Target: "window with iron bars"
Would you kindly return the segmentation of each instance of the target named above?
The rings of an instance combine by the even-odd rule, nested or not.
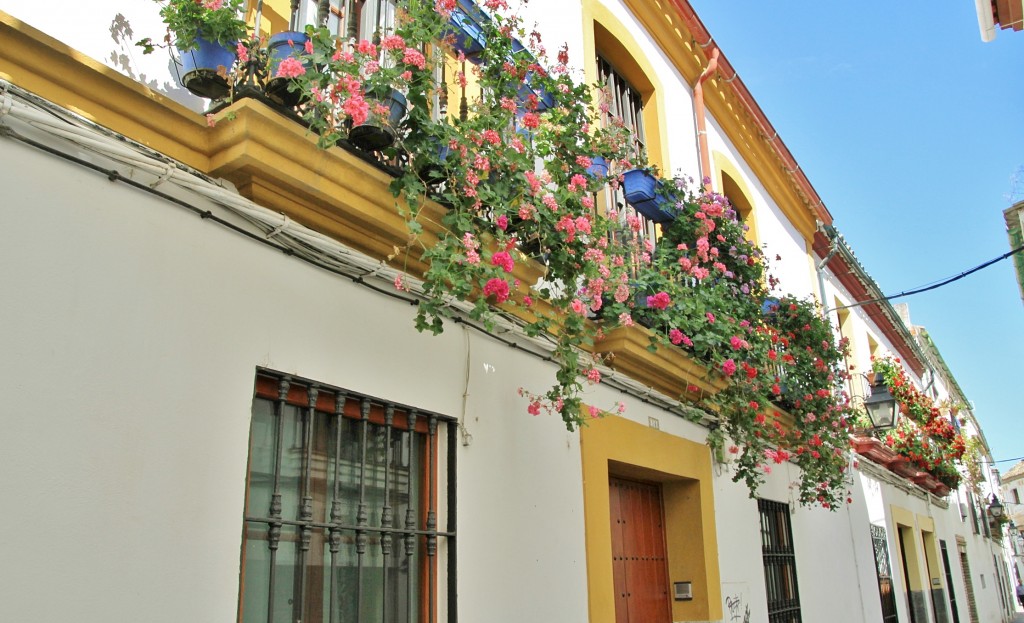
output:
[[[646,154],[646,141],[643,118],[644,101],[642,95],[614,67],[609,61],[598,55],[597,60],[599,82],[605,86],[609,117],[621,121],[630,134],[633,159],[638,159]],[[656,225],[636,212],[626,204],[621,190],[609,187],[606,191],[606,205],[615,207],[619,215],[620,226],[618,236],[635,236],[639,237],[638,243],[648,240],[653,243],[656,237]],[[635,235],[626,225],[627,214],[635,214],[642,219],[643,229]],[[605,119],[607,124],[612,119]]]
[[[456,621],[453,568],[455,552],[454,463],[454,432],[453,419],[275,372],[258,371],[253,406],[242,550],[242,568],[239,620],[245,623],[435,623],[438,611],[436,590],[440,579],[448,587],[447,622]],[[446,475],[444,485],[439,483],[438,473]]]
[[[396,17],[396,0],[329,0],[327,20],[326,26],[331,33],[344,39],[365,39],[373,41],[394,30]],[[298,6],[300,23],[316,24],[318,15],[319,4],[318,0],[301,0]]]
[[[769,623],[802,623],[796,569],[796,562],[788,504],[762,499],[758,499],[758,506],[760,514],[763,560],[769,619]]]

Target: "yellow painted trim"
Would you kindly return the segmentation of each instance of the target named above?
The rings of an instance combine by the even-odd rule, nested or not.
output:
[[[933,530],[922,530],[923,549],[925,557],[928,580],[928,590],[944,586],[944,579],[939,557],[938,544]],[[934,585],[937,580],[939,585]]]
[[[904,508],[895,506],[891,506],[891,513],[893,524],[901,524],[905,526],[912,527],[915,525],[914,520],[914,513]]]
[[[740,150],[741,156],[778,206],[806,240],[812,240],[816,228],[816,212],[808,199],[792,180],[766,137],[760,133],[753,117],[748,114],[743,103],[717,73],[704,84],[705,103],[708,110],[733,144]],[[673,9],[663,0],[623,0],[628,7],[657,42],[666,56],[692,86],[707,65],[708,60],[693,38],[692,34]]]
[[[729,177],[750,207],[750,212],[745,222],[749,227],[746,238],[760,247],[760,237],[758,231],[758,215],[759,211],[754,199],[756,195],[751,190],[739,168],[722,152],[714,150],[711,155],[713,166],[714,188],[725,195],[725,176]],[[730,197],[730,201],[736,198]]]
[[[925,573],[921,566],[921,558],[919,554],[921,544],[918,536],[920,532],[917,521],[922,518],[907,509],[893,505],[890,507],[894,528],[898,531],[896,537],[897,561],[906,561],[906,575],[909,585],[908,589],[912,591],[920,591],[926,589]],[[901,530],[904,535],[903,539],[898,538]],[[901,544],[907,551],[900,552]]]
[[[615,475],[658,482],[662,485],[670,581],[688,580],[693,582],[694,599],[690,601],[672,602],[673,621],[702,621],[719,620],[723,617],[710,450],[707,446],[649,428],[618,416],[590,421],[581,431],[581,450],[583,475],[590,623],[614,623],[615,617],[609,498],[609,475]]]
[[[593,346],[593,352],[612,356],[605,361],[612,368],[636,379],[641,379],[651,387],[669,396],[682,396],[691,400],[696,400],[716,394],[727,386],[727,382],[687,356],[684,352],[676,348],[660,347],[654,352],[648,350],[652,333],[647,329],[639,326],[615,328]],[[689,386],[697,387],[696,392]]]
[[[599,51],[641,94],[644,99],[644,125],[648,162],[667,174],[671,172],[669,158],[664,146],[668,144],[667,125],[664,113],[667,108],[663,87],[657,73],[647,58],[639,53],[640,47],[633,35],[605,6],[596,0],[582,0],[583,29],[585,54],[584,72],[589,84],[597,82],[596,58]],[[606,32],[601,35],[599,28]]]

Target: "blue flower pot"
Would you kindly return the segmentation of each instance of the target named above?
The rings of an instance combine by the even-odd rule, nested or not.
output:
[[[593,156],[591,166],[587,168],[587,174],[593,178],[602,178],[607,177],[609,169],[607,160],[601,156]]]
[[[228,82],[224,76],[230,71],[237,57],[235,47],[229,47],[197,37],[196,42],[199,48],[186,51],[179,50],[181,65],[180,83],[191,92],[200,97],[215,99],[226,96],[230,90]]]
[[[670,223],[676,218],[677,212],[674,199],[664,196],[664,183],[647,171],[642,169],[634,169],[624,173],[623,188],[626,202],[639,212],[643,216],[656,223]]]
[[[377,151],[389,147],[394,141],[397,135],[396,130],[407,112],[407,99],[400,91],[393,90],[378,101],[389,109],[387,123],[380,123],[372,118],[360,125],[353,125],[349,131],[349,141],[361,149],[368,151]],[[371,98],[372,94],[367,94],[367,99]]]
[[[289,89],[290,79],[276,76],[278,67],[283,60],[290,57],[300,58],[305,51],[305,44],[309,37],[305,33],[296,31],[286,31],[269,36],[267,50],[270,59],[269,68],[269,77],[266,87],[267,95],[280,101],[283,105],[291,107],[301,103],[302,94]],[[307,72],[312,68],[304,62]]]
[[[484,25],[490,22],[490,17],[480,8],[470,0],[458,0],[457,6],[452,12],[443,36],[450,37],[454,51],[463,53],[467,59],[474,63],[480,63],[479,54],[483,51],[485,44]]]

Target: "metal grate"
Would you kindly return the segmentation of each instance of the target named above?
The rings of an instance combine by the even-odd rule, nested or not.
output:
[[[454,585],[454,427],[448,425],[451,419],[336,388],[261,369],[257,376],[253,409],[242,556],[243,569],[239,619],[245,623],[331,623],[335,622],[434,623],[439,540],[447,541],[448,582]],[[437,476],[440,453],[447,453],[448,486],[441,490]],[[438,530],[439,507],[447,514],[448,530]],[[449,621],[454,621],[455,603],[448,603]]]
[[[769,617],[769,623],[801,623],[801,617],[794,550],[788,504],[762,499],[758,499],[761,524],[762,548]]]
[[[641,95],[604,57],[598,56],[597,60],[599,83],[606,85],[608,112],[608,117],[620,120],[629,132],[632,145],[632,159],[637,160],[646,155],[646,142],[643,118],[644,101]],[[619,215],[619,230],[615,235],[616,239],[622,237],[626,241],[630,240],[642,247],[644,240],[655,241],[658,230],[654,223],[634,211],[632,207],[627,206],[621,189],[609,186],[606,190],[606,205],[615,207]],[[644,224],[641,232],[633,232],[627,225],[627,210],[640,218]],[[633,268],[639,270],[639,258],[632,258]]]
[[[887,535],[884,526],[870,525],[870,530],[873,544],[877,576],[883,616],[882,623],[896,623],[898,619],[897,609],[893,585],[891,567],[888,548]]]

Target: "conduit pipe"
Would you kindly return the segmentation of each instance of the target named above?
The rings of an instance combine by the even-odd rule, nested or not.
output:
[[[693,86],[700,167],[701,177],[705,190],[712,191],[711,169],[706,124],[706,111],[704,101],[703,83],[709,79],[717,70],[720,52],[717,46],[712,50],[707,66]]]

